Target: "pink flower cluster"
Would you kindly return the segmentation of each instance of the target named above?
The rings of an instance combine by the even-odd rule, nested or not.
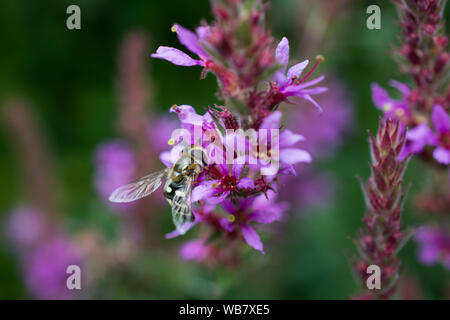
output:
[[[264,11],[266,7],[259,1],[254,1],[250,7],[242,1],[218,2],[212,1],[214,20],[210,25],[205,23],[193,32],[175,23],[172,28],[179,40],[196,58],[172,47],[160,46],[152,56],[182,66],[203,66],[202,77],[211,72],[217,77],[219,89],[218,95],[224,101],[223,106],[208,107],[206,114],[198,114],[193,107],[186,105],[173,106],[170,110],[178,115],[183,129],[192,137],[188,143],[201,145],[207,154],[207,164],[203,171],[196,179],[191,198],[195,220],[187,229],[199,224],[200,238],[183,245],[180,254],[184,259],[232,264],[239,260],[235,248],[243,241],[255,249],[264,252],[262,242],[254,227],[258,224],[267,224],[281,220],[289,204],[276,201],[279,175],[295,173],[294,164],[311,162],[312,158],[308,152],[298,147],[297,143],[305,140],[303,136],[283,128],[281,112],[276,109],[282,102],[289,102],[290,97],[309,101],[322,112],[319,105],[312,96],[325,92],[327,88],[316,85],[323,80],[322,76],[309,81],[309,77],[324,58],[318,55],[315,65],[304,75],[308,60],[289,66],[289,41],[284,37],[276,46],[264,24]],[[160,159],[167,167],[171,168],[187,145],[175,137],[170,142],[172,149],[161,154]],[[263,152],[260,145],[255,147],[245,133],[254,130],[256,140],[263,138],[262,130],[276,131],[278,136],[265,138],[267,149]],[[276,157],[279,162],[279,169],[269,174],[260,174],[268,165],[263,153],[269,158]],[[234,152],[234,146],[240,138],[245,142],[245,155]],[[170,238],[180,235],[176,230],[166,236]]]

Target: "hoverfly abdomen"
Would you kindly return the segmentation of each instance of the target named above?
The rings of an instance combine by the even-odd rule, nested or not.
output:
[[[163,192],[166,199],[170,202],[172,201],[175,195],[176,191],[182,189],[184,186],[183,180],[176,182],[172,180],[168,180],[164,188],[164,190]]]

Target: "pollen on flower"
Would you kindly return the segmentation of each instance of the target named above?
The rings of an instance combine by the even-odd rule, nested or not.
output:
[[[179,107],[177,106],[179,105],[176,104],[172,105],[171,109],[174,110],[175,110]]]
[[[234,222],[235,220],[235,216],[230,214],[229,216],[228,214],[228,219],[230,222]]]
[[[174,145],[175,141],[174,139],[169,139],[168,141],[168,145],[172,145],[170,146]]]
[[[382,109],[384,112],[388,112],[392,110],[392,104],[388,102],[384,104],[383,103]]]
[[[213,182],[211,186],[212,188],[216,188],[220,185],[218,184],[214,182],[214,184]]]
[[[177,28],[178,29],[176,25],[174,25],[171,27],[171,31],[173,32],[177,32]]]
[[[325,59],[326,58],[322,55],[317,55],[316,57],[316,61],[319,63],[323,62]]]

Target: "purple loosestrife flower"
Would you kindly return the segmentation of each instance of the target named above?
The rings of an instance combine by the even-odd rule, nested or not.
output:
[[[418,256],[421,262],[426,265],[431,265],[439,262],[448,270],[450,270],[450,234],[442,229],[431,227],[423,227],[416,232],[415,239],[419,245],[419,249]]]
[[[434,159],[441,164],[446,165],[450,165],[450,117],[442,107],[438,105],[433,107],[431,118],[434,130],[433,130],[426,124],[422,124],[408,131],[407,136],[407,143],[401,157],[405,157],[411,153],[416,154],[421,153],[426,146],[431,146],[435,147],[433,154]]]
[[[210,55],[203,47],[210,47],[207,41],[207,39],[210,33],[210,28],[207,26],[198,27],[195,33],[175,23],[170,30],[177,33],[177,36],[181,44],[182,44],[193,53],[197,55],[200,59],[194,59],[185,53],[173,47],[160,46],[155,53],[151,57],[166,60],[176,65],[185,66],[200,66],[204,67],[204,71],[202,73],[202,78],[205,77],[208,71],[214,72],[221,83],[224,92],[229,92],[233,90],[236,84],[236,77],[234,73],[224,67],[214,59]]]
[[[279,139],[279,157],[281,168],[286,169],[283,171],[288,171],[295,174],[295,170],[293,169],[292,165],[300,163],[310,163],[312,160],[311,156],[308,152],[304,150],[294,146],[296,143],[304,141],[306,139],[301,135],[295,133],[287,129],[283,129],[285,130],[280,130]],[[260,129],[272,130],[275,129],[280,129],[281,125],[281,121],[282,113],[279,111],[275,111],[265,118],[260,127]],[[269,143],[272,143],[269,138]],[[275,156],[272,153],[271,156]],[[287,167],[290,170],[286,170]]]
[[[310,154],[295,144],[304,140],[303,136],[283,128],[281,124],[282,113],[275,108],[293,96],[310,101],[320,109],[312,96],[326,91],[325,87],[315,87],[324,77],[306,81],[323,58],[319,57],[311,70],[303,77],[302,72],[307,66],[307,60],[288,69],[289,45],[285,37],[275,49],[271,34],[265,27],[264,20],[266,7],[262,1],[256,0],[245,6],[239,1],[212,1],[214,21],[192,32],[175,23],[172,28],[181,43],[199,58],[194,58],[175,48],[161,46],[151,57],[166,60],[179,66],[203,66],[202,77],[208,72],[214,73],[218,80],[218,97],[224,102],[223,106],[208,106],[206,114],[199,114],[189,105],[174,105],[170,110],[178,115],[182,126],[173,132],[168,142],[172,146],[170,150],[160,153],[160,160],[169,168],[178,162],[177,173],[191,175],[175,182],[188,191],[176,193],[178,203],[172,200],[175,225],[179,226],[177,216],[181,208],[190,211],[183,214],[191,219],[180,230],[185,231],[197,225],[202,237],[185,245],[180,252],[182,258],[199,261],[218,260],[220,265],[236,265],[238,246],[245,242],[262,253],[263,245],[255,229],[256,224],[269,224],[280,219],[287,208],[287,203],[276,203],[274,190],[280,174],[295,174],[294,164],[312,162]],[[186,168],[180,160],[180,156],[203,149],[204,160]],[[172,238],[181,234],[176,230],[165,237]],[[268,89],[263,86],[267,79],[272,80]],[[272,160],[276,161],[274,170],[267,173],[267,169],[273,169]],[[147,191],[160,184],[158,179]],[[126,194],[126,200],[135,200],[130,194]],[[276,72],[278,63],[282,65],[283,70]],[[126,184],[120,192],[129,192]],[[181,185],[184,181],[193,181],[189,184]]]
[[[59,235],[54,235],[42,242],[31,252],[24,257],[25,279],[28,288],[32,296],[38,299],[67,299],[74,298],[74,292],[67,288],[66,283],[68,276],[66,272],[68,266],[73,265],[77,265],[81,267],[82,261],[82,256],[80,250],[69,241],[65,236]]]
[[[205,200],[209,203],[214,204],[218,204],[222,202],[230,195],[235,192],[238,192],[243,189],[253,189],[255,185],[253,179],[246,177],[241,177],[241,173],[244,166],[242,165],[232,165],[231,172],[229,165],[225,164],[217,165],[217,175],[221,177],[220,179],[207,180],[199,184],[192,192],[192,201],[197,202],[195,201]]]
[[[402,95],[401,99],[397,100],[391,98],[386,90],[377,84],[376,83],[372,84],[372,99],[376,107],[383,112],[386,118],[392,118],[400,120],[403,124],[408,124],[412,122],[412,113],[410,107],[410,103],[408,99],[411,93],[411,89],[406,85],[393,79],[390,83],[390,85],[398,90]]]
[[[312,73],[319,63],[323,61],[323,57],[318,55],[316,63],[307,75],[301,78],[301,74],[307,66],[310,61],[306,60],[291,67],[286,71],[289,61],[289,53],[290,51],[288,39],[284,37],[277,46],[275,56],[278,63],[282,65],[282,69],[275,73],[274,78],[275,86],[279,91],[283,98],[294,96],[307,100],[314,104],[322,114],[322,107],[310,96],[322,93],[327,91],[327,87],[318,87],[310,88],[323,80],[325,76],[321,76],[311,81],[304,82]]]
[[[174,32],[176,32],[178,38],[181,44],[182,44],[193,53],[197,55],[200,59],[199,60],[193,59],[185,53],[173,47],[162,46],[158,47],[156,53],[152,54],[152,58],[164,59],[176,65],[185,66],[196,66],[196,65],[205,67],[210,59],[210,55],[205,51],[201,43],[202,39],[205,38],[208,31],[208,27],[201,27],[197,28],[196,33],[184,28],[178,24],[174,24],[171,29]]]
[[[280,221],[283,217],[283,213],[289,208],[289,204],[285,202],[276,202],[277,196],[275,192],[270,189],[266,194],[260,195],[254,198],[247,198],[242,200],[236,205],[230,201],[226,201],[222,204],[224,208],[230,215],[228,224],[225,228],[233,232],[239,231],[246,243],[255,249],[264,253],[262,241],[257,233],[251,225],[251,223],[270,224],[276,221]]]
[[[255,135],[252,137],[254,141],[250,141],[249,137],[245,136],[245,132],[239,131],[226,135],[224,139],[227,148],[234,145],[234,141],[245,141],[245,146],[248,151],[248,153],[236,159],[237,163],[245,163],[254,170],[267,169],[267,175],[274,176],[278,174],[290,174],[295,175],[295,170],[292,166],[299,163],[310,163],[312,160],[311,154],[303,149],[295,146],[298,142],[302,142],[306,139],[301,135],[295,133],[288,129],[280,130],[282,114],[280,111],[274,111],[264,119]],[[271,160],[279,161],[279,171],[269,170],[272,164]],[[262,144],[267,144],[267,150],[262,150]],[[274,131],[277,134],[273,135]]]

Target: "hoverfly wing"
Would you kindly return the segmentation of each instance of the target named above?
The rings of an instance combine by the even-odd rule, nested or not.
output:
[[[190,197],[194,181],[194,177],[186,177],[186,182],[183,188],[176,191],[174,197],[172,201],[172,216],[173,222],[177,230],[180,234],[184,234],[192,225],[195,219],[192,212],[191,203]]]
[[[167,175],[169,169],[165,169],[160,171],[155,172],[141,178],[131,183],[122,186],[116,189],[109,197],[109,201],[113,202],[122,203],[135,201],[148,195],[155,191],[162,183],[162,181]]]

